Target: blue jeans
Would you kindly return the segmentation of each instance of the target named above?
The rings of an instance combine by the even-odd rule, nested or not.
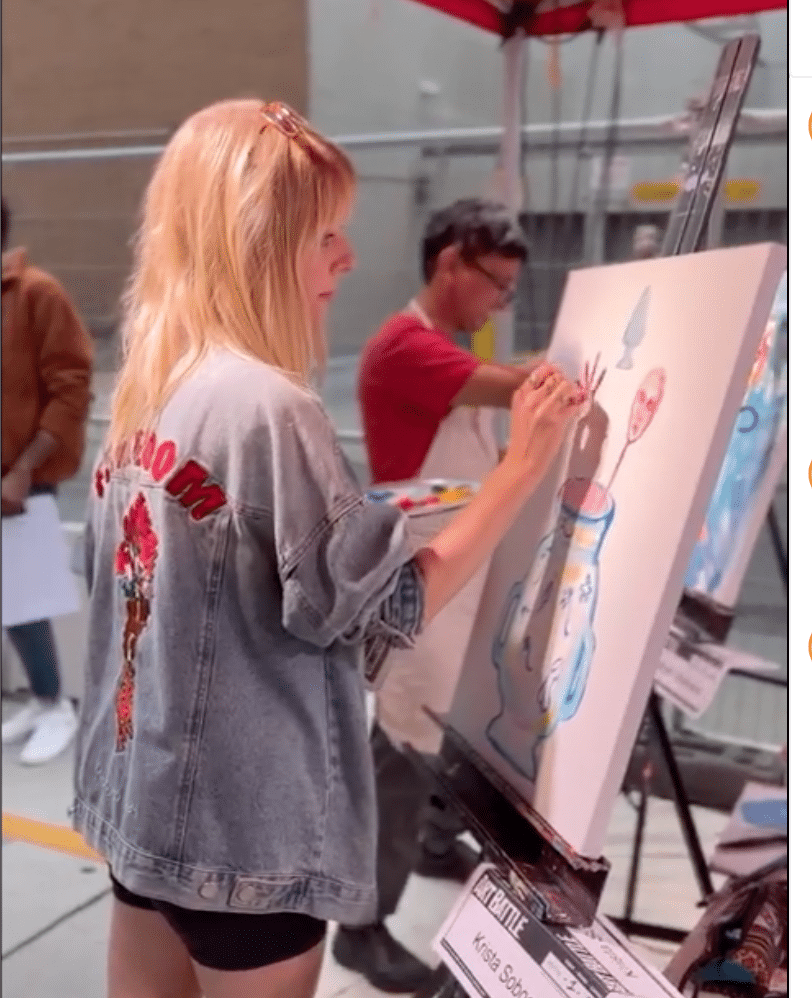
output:
[[[60,694],[60,676],[55,641],[50,621],[42,620],[7,628],[8,635],[23,664],[33,694],[39,699],[58,701]]]

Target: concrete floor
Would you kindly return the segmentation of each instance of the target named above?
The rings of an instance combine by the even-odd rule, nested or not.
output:
[[[20,841],[3,841],[2,980],[4,998],[104,998],[106,945],[111,896],[105,869],[97,864]],[[698,892],[671,804],[664,801],[651,801],[635,917],[639,919],[689,929],[699,920]],[[3,812],[66,825],[71,796],[72,756],[69,752],[48,767],[30,770],[17,764],[18,749],[3,749]],[[437,964],[431,941],[460,889],[453,884],[412,876],[398,913],[389,921],[393,933],[425,960]],[[622,914],[635,813],[625,797],[617,800],[604,852],[613,867],[600,906],[606,914]],[[372,998],[381,994],[357,975],[337,966],[327,953],[317,998]],[[698,830],[707,855],[727,820],[722,814],[695,808]],[[666,944],[640,943],[635,947],[653,966],[664,967],[674,949]]]

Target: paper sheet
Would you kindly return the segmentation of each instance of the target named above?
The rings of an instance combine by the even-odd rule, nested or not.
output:
[[[787,852],[787,842],[777,842],[773,839],[778,833],[787,833],[787,788],[749,781],[745,786],[728,823],[722,832],[709,863],[711,870],[733,876],[742,876],[751,873]],[[746,848],[725,848],[725,843],[750,839],[754,844]],[[761,818],[770,815],[769,805],[777,805],[775,823],[765,823]],[[763,845],[756,845],[760,840],[764,840]]]
[[[28,498],[25,512],[20,515],[2,518],[2,626],[7,627],[44,619],[50,619],[78,612],[80,608],[80,600],[75,578],[70,568],[70,555],[54,496],[40,495]]]
[[[695,720],[701,717],[714,700],[726,676],[734,669],[755,674],[777,671],[778,665],[745,652],[710,642],[702,644],[695,653],[689,645],[685,652],[679,650],[679,642],[669,635],[668,643],[662,652],[654,682],[655,691],[673,705]]]

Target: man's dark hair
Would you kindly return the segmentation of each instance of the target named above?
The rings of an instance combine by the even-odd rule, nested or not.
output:
[[[5,251],[9,234],[10,226],[10,211],[5,196],[2,199],[2,229],[0,233],[0,243],[2,251]]]
[[[438,256],[448,246],[457,245],[464,260],[472,261],[482,256],[493,253],[512,259],[526,260],[529,252],[528,243],[518,223],[503,204],[483,199],[473,198],[460,200],[432,215],[427,224],[422,243],[422,270],[425,281],[430,281],[434,273]]]

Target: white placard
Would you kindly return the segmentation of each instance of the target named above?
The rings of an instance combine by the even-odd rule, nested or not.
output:
[[[50,495],[39,495],[28,498],[24,514],[2,517],[2,626],[8,627],[45,619],[50,619],[78,612],[81,607],[75,579],[70,567],[70,555],[54,497]]]
[[[541,925],[503,883],[492,865],[484,864],[475,871],[439,932],[434,944],[435,950],[470,998],[618,998],[678,998],[678,993],[656,970],[648,967],[631,952],[625,939],[600,916],[586,929]]]
[[[655,692],[693,719],[698,719],[711,705],[725,677],[733,669],[759,674],[778,670],[777,664],[721,645],[706,643],[697,651],[690,649],[684,655],[670,642],[662,651],[654,683]]]

